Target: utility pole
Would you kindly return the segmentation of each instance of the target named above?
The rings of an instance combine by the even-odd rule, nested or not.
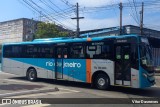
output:
[[[70,18],[72,19],[76,19],[77,21],[77,27],[76,36],[79,37],[80,30],[79,25],[79,19],[83,19],[85,17],[79,17],[79,4],[77,2],[76,7],[76,17],[74,18]]]
[[[140,12],[140,34],[143,35],[143,20],[144,8],[144,3],[142,1],[142,10]]]
[[[120,13],[120,35],[122,35],[122,10],[123,8],[122,3],[121,1],[119,5]]]

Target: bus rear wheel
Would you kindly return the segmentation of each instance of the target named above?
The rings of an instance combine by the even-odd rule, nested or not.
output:
[[[30,81],[36,81],[37,79],[37,73],[35,69],[32,68],[28,70],[27,75],[27,79]]]
[[[110,88],[110,82],[109,77],[105,74],[98,74],[95,79],[95,84],[96,88],[100,89],[101,90],[105,90]]]

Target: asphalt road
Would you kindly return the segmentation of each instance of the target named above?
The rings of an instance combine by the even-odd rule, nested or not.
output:
[[[31,106],[38,107],[60,107],[73,107],[86,106],[98,107],[103,106],[103,107],[107,106],[114,107],[116,106],[121,107],[129,106],[134,107],[141,107],[145,106],[150,107],[156,107],[160,106],[159,104],[90,104],[91,103],[96,103],[99,99],[94,99],[91,102],[90,99],[84,99],[87,98],[119,98],[121,99],[119,100],[123,102],[122,98],[128,98],[126,99],[133,98],[141,98],[139,99],[146,98],[160,98],[160,76],[157,76],[156,79],[157,84],[155,86],[148,88],[142,89],[138,89],[119,87],[113,87],[109,90],[100,90],[94,89],[88,84],[74,82],[62,81],[57,81],[50,79],[40,79],[39,78],[37,82],[30,82],[25,79],[25,78],[10,74],[7,74],[0,72],[0,98],[7,98],[16,99],[14,98],[30,99],[35,98],[33,99],[41,100],[41,98],[61,98],[60,100],[64,102],[68,99],[70,100],[70,104],[46,104],[48,103],[41,105],[10,105],[4,104],[0,105],[0,106],[9,107],[33,107]],[[82,101],[86,100],[84,103],[88,102],[88,104],[74,104],[76,100],[75,99],[80,97]],[[54,103],[52,99],[43,99]],[[113,101],[117,99],[110,99],[112,103]],[[100,99],[100,100],[104,100],[102,99]],[[68,98],[73,98],[71,99]]]

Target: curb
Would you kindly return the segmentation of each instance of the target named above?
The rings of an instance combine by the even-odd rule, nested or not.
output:
[[[8,93],[4,94],[0,94],[0,98],[6,97],[10,97],[23,95],[32,94],[42,93],[51,92],[55,92],[60,90],[56,87],[54,89],[52,88],[53,89],[48,89],[36,90],[32,90],[19,92]]]

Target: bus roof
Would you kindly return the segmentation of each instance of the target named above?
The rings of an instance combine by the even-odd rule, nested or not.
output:
[[[89,38],[91,37],[87,38],[75,38],[71,37],[73,38],[69,37],[65,37],[53,38],[37,39],[36,39],[32,41],[25,42],[21,42],[7,43],[2,44],[4,45],[14,45],[18,44],[16,45],[25,44],[40,44],[53,43],[57,43],[72,42],[79,42],[92,41],[96,41],[106,39],[108,38],[109,40],[109,38],[112,39],[129,38],[127,37],[138,37],[138,35],[131,34],[133,35],[128,35],[114,36],[107,36],[95,37]]]

